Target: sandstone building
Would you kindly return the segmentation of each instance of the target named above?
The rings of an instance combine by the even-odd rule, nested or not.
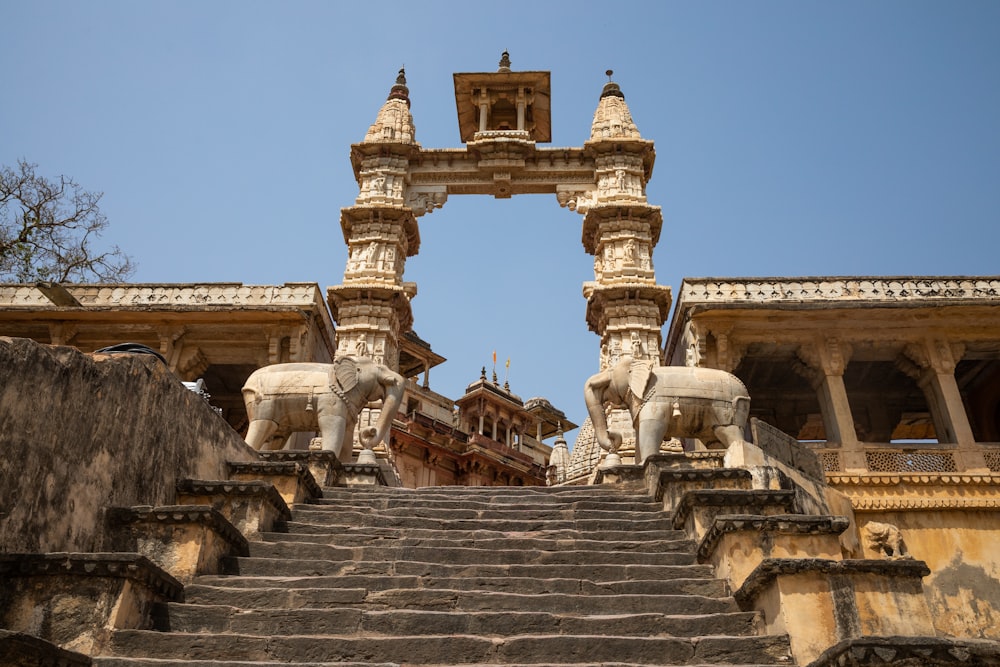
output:
[[[506,52],[497,71],[454,75],[462,149],[425,149],[417,143],[403,71],[369,131],[350,153],[360,194],[340,215],[348,256],[342,283],[323,290],[316,284],[0,285],[0,576],[0,655],[13,664],[93,664],[111,667],[157,664],[485,664],[1000,665],[1000,277],[685,278],[675,304],[670,287],[657,284],[652,259],[663,226],[660,209],[645,200],[656,152],[640,134],[617,83],[604,85],[585,146],[550,150],[550,74],[512,71]],[[419,219],[462,193],[501,197],[544,192],[582,216],[583,248],[594,257],[594,280],[583,284],[587,324],[596,335],[595,372],[628,357],[657,364],[722,369],[742,379],[751,397],[748,442],[713,451],[690,439],[664,443],[661,453],[636,466],[630,412],[609,406],[608,422],[624,434],[623,464],[607,467],[588,418],[570,453],[561,433],[577,427],[544,398],[523,399],[484,370],[459,398],[432,391],[430,369],[446,361],[415,333],[410,303],[417,286],[403,280],[406,259],[420,251]],[[293,436],[283,451],[255,452],[240,440],[247,423],[239,389],[253,369],[285,361],[326,361],[349,354],[371,357],[407,378],[405,397],[378,465],[346,464],[309,449],[309,434]],[[158,351],[163,361],[131,355],[84,354],[128,340]],[[222,419],[176,380],[203,380]]]

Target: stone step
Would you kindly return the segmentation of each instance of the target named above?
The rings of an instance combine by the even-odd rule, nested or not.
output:
[[[410,561],[388,562],[329,560],[293,557],[283,558],[269,558],[241,557],[228,561],[226,569],[229,573],[251,576],[345,576],[349,575],[451,577],[526,577],[543,579],[576,578],[583,576],[592,581],[651,580],[681,578],[713,578],[714,574],[711,566],[702,564],[687,563],[670,565],[626,565],[615,563],[582,567],[576,563],[564,564],[521,564],[465,565]]]
[[[312,662],[234,661],[199,660],[181,659],[177,660],[165,659],[98,656],[94,658],[93,667],[288,667],[292,664],[296,667],[430,667],[426,664],[390,662],[358,662],[354,661],[344,662]],[[618,662],[582,663],[558,663],[564,667],[640,667],[640,663],[629,663]],[[505,662],[504,667],[538,667],[538,663],[517,663]],[[725,667],[769,667],[761,664],[735,664],[725,663]],[[487,667],[487,663],[464,663],[453,667]],[[687,667],[718,667],[718,663],[713,665],[699,664],[688,665]]]
[[[769,636],[739,637],[724,636],[686,637],[631,637],[596,635],[514,635],[499,639],[466,635],[436,635],[376,637],[318,636],[259,636],[234,634],[164,633],[140,630],[123,630],[114,633],[111,649],[114,655],[140,657],[171,656],[176,659],[205,660],[294,662],[304,660],[315,662],[405,663],[409,665],[531,664],[618,663],[624,660],[632,664],[661,665],[688,665],[702,663],[725,663],[790,664],[788,638]]]
[[[654,505],[635,511],[612,509],[594,509],[578,510],[571,507],[536,507],[512,508],[508,506],[496,506],[481,508],[445,508],[431,507],[421,504],[411,506],[382,509],[363,507],[344,508],[333,505],[309,505],[295,505],[296,514],[323,514],[337,519],[342,515],[373,515],[383,518],[429,518],[443,520],[501,520],[546,521],[554,520],[571,521],[584,519],[629,521],[636,520],[649,520],[659,518],[662,513],[659,507]]]
[[[477,539],[443,537],[449,534],[443,530],[438,538],[414,538],[403,532],[398,532],[392,536],[380,536],[361,534],[345,535],[337,531],[332,531],[321,525],[294,523],[288,523],[288,532],[262,534],[260,540],[266,542],[311,542],[346,547],[366,546],[411,548],[418,547],[441,549],[460,548],[495,550],[570,550],[604,552],[637,552],[657,553],[690,550],[694,542],[682,535],[674,539],[639,540],[625,541],[578,539],[558,539],[528,536],[496,536]]]
[[[444,510],[453,509],[462,509],[485,510],[500,507],[513,510],[527,510],[624,511],[660,511],[663,505],[645,497],[640,500],[623,500],[615,498],[595,499],[562,499],[555,497],[544,497],[540,500],[531,497],[517,498],[477,497],[463,498],[441,497],[420,498],[402,497],[377,497],[373,498],[353,496],[333,497],[326,496],[305,507],[325,507],[380,510],[403,509],[419,507]]]
[[[313,576],[288,577],[284,576],[206,576],[200,577],[187,587],[187,596],[197,585],[246,589],[267,588],[284,588],[290,590],[318,588],[362,588],[371,591],[392,589],[412,589],[508,592],[520,594],[545,594],[549,593],[595,595],[640,594],[661,595],[681,595],[688,594],[712,597],[722,597],[728,594],[725,582],[710,578],[676,578],[660,580],[633,580],[596,582],[578,578],[496,577],[467,576],[463,577],[430,577],[414,575],[388,577],[381,575],[362,574],[358,575]]]
[[[666,513],[648,512],[637,516],[633,513],[600,517],[593,517],[586,514],[579,516],[545,516],[531,517],[514,513],[507,518],[492,518],[469,516],[460,517],[443,515],[433,516],[419,516],[411,513],[391,514],[367,511],[336,511],[333,515],[328,511],[302,507],[293,511],[293,520],[309,523],[321,523],[330,518],[338,524],[359,527],[391,527],[403,529],[490,530],[525,532],[542,530],[623,531],[631,528],[642,531],[653,530],[673,530],[672,521]]]
[[[370,546],[342,547],[314,542],[279,541],[275,542],[249,542],[249,556],[260,558],[314,558],[324,560],[363,561],[413,561],[449,564],[574,564],[587,567],[592,564],[617,564],[682,565],[696,562],[691,548],[661,553],[624,552],[614,553],[580,550],[540,551],[514,549],[488,550],[473,548],[458,548],[390,546]]]
[[[416,529],[406,529],[405,533],[398,528],[373,526],[349,526],[332,523],[300,522],[300,524],[321,526],[332,532],[346,536],[359,536],[372,539],[404,536],[417,539],[490,539],[507,536],[532,537],[551,539],[606,541],[630,541],[687,539],[688,535],[685,531],[676,529],[664,530],[648,530],[582,531],[571,529],[536,530],[524,531],[510,531],[479,529],[466,530],[430,528]]]
[[[247,609],[275,609],[361,607],[369,609],[413,609],[445,611],[535,611],[555,613],[585,613],[596,610],[606,613],[642,613],[697,614],[728,613],[739,610],[732,597],[710,597],[694,595],[659,595],[639,594],[593,595],[555,593],[527,594],[475,590],[427,589],[404,589],[370,590],[363,588],[240,588],[224,586],[191,585],[186,590],[185,601],[196,604],[232,606]]]
[[[645,493],[625,490],[614,485],[546,487],[537,486],[509,487],[435,486],[423,487],[414,489],[378,486],[335,487],[323,487],[324,497],[348,496],[353,497],[363,496],[368,497],[412,497],[416,498],[435,497],[465,498],[478,496],[483,497],[495,497],[504,499],[529,497],[543,500],[548,497],[558,499],[587,498],[642,499],[650,497]]]
[[[453,612],[402,610],[372,611],[354,608],[250,610],[226,606],[171,603],[166,610],[170,630],[175,632],[228,633],[264,636],[310,635],[323,634],[333,628],[346,635],[419,635],[434,634],[498,636],[540,634],[647,636],[693,637],[707,634],[739,636],[752,636],[758,633],[758,616],[753,612],[737,612],[702,615],[670,615],[658,613],[577,615],[542,612]]]

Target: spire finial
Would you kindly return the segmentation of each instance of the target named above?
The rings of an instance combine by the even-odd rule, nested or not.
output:
[[[408,95],[408,87],[406,86],[405,71],[405,67],[400,67],[395,83],[392,88],[388,97],[388,99],[400,99],[405,101],[408,107],[410,106],[410,101]]]
[[[498,72],[510,72],[511,70],[510,66],[511,64],[508,51],[504,50],[501,56]]]
[[[608,76],[608,81],[604,86],[600,98],[612,96],[618,97],[624,100],[624,96],[618,84],[612,80],[613,70],[609,69],[604,73]]]

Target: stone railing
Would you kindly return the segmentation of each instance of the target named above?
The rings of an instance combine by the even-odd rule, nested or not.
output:
[[[65,285],[66,290],[84,307],[173,306],[239,306],[324,305],[323,296],[316,283],[288,283],[279,286],[263,285],[244,285],[240,283],[164,284],[138,284],[115,284]],[[50,307],[54,305],[35,285],[0,285],[0,307]]]
[[[862,450],[867,470],[873,473],[939,473],[966,472],[961,457],[954,446],[920,444],[911,446],[874,443],[862,445]],[[844,457],[844,449],[817,447],[812,449],[819,459],[825,473],[845,472]],[[991,472],[1000,473],[1000,443],[981,443],[976,445],[982,453],[987,467]]]
[[[687,303],[796,302],[825,302],[835,301],[878,302],[882,301],[901,302],[970,299],[1000,299],[1000,277],[925,277],[921,278],[897,277],[809,278],[684,279],[681,290],[681,298]]]

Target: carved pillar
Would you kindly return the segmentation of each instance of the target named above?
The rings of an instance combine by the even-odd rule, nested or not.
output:
[[[955,368],[964,351],[964,346],[941,340],[926,340],[921,342],[908,345],[904,350],[904,357],[897,362],[897,367],[915,379],[925,395],[932,417],[938,442],[971,445],[975,440],[954,374]]]
[[[795,366],[795,370],[808,379],[816,391],[822,411],[826,436],[828,443],[838,443],[842,449],[860,451],[860,446],[854,426],[854,421],[843,379],[843,374],[851,353],[851,347],[834,338],[820,340],[812,344],[802,346],[797,353],[803,364]],[[860,458],[852,456],[853,467],[863,469],[867,468],[862,454]],[[847,456],[845,456],[845,467],[847,467]]]

